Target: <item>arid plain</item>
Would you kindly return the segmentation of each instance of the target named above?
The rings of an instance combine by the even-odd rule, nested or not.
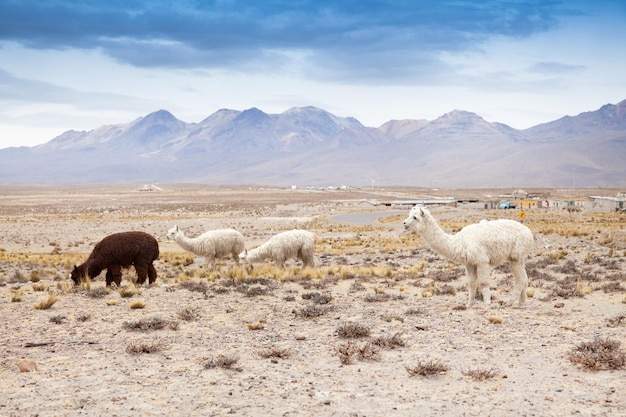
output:
[[[170,184],[148,192],[135,185],[109,185],[74,187],[0,187],[0,416],[257,416],[602,416],[626,416],[626,214],[528,210],[523,221],[535,234],[535,246],[527,265],[530,281],[526,306],[517,310],[506,305],[511,278],[506,265],[492,272],[493,306],[466,309],[467,288],[463,268],[430,251],[418,235],[404,233],[402,222],[409,209],[371,205],[367,201],[430,199],[453,195],[484,199],[512,190],[426,190],[422,189],[302,190]],[[237,266],[229,259],[220,261],[215,271],[204,268],[204,261],[165,239],[166,231],[176,224],[190,237],[211,229],[233,227],[245,235],[247,248],[255,247],[279,231],[301,228],[317,233],[316,267],[303,269],[293,259],[283,270],[268,264]],[[133,285],[134,269],[125,270],[121,288],[104,288],[104,273],[88,284],[74,287],[68,277],[71,267],[84,261],[96,243],[110,233],[139,229],[157,237],[162,255],[155,264],[159,279],[152,285]],[[518,218],[518,210],[484,210],[462,206],[431,209],[443,228],[451,234],[481,219]],[[616,190],[548,190],[555,196],[614,195]]]

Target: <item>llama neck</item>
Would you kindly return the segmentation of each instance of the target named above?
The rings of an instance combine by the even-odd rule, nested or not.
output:
[[[428,223],[426,228],[421,232],[422,236],[429,246],[436,252],[450,260],[454,260],[455,258],[454,242],[455,238],[454,236],[445,232],[433,218]]]
[[[175,237],[175,240],[180,247],[188,251],[192,251],[194,239],[186,237],[183,232],[178,232]]]

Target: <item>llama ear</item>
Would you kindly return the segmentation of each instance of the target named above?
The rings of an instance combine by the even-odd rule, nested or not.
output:
[[[420,207],[419,212],[420,210],[421,217],[425,217],[425,213],[423,209]]]

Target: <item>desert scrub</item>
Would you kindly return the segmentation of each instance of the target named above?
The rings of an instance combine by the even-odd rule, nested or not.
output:
[[[364,361],[376,361],[380,360],[380,348],[369,341],[360,344],[353,341],[349,341],[340,345],[336,348],[336,352],[342,364],[347,365],[354,363],[355,360]]]
[[[336,330],[337,335],[341,338],[359,338],[368,337],[371,333],[370,329],[364,326],[357,323],[346,323],[339,326]]]
[[[310,305],[306,306],[299,310],[293,310],[294,316],[301,318],[313,318],[321,316],[333,310],[332,306],[324,305],[325,306],[319,305]]]
[[[282,348],[273,346],[273,347],[264,348],[258,352],[259,356],[266,359],[271,358],[287,358],[292,355],[292,351],[287,348]]]
[[[151,353],[156,353],[162,351],[164,348],[163,343],[159,341],[148,343],[132,342],[126,346],[126,352],[130,354]]]
[[[380,336],[372,339],[371,343],[385,349],[394,349],[398,347],[405,347],[405,342],[402,338],[402,332],[397,332],[390,336]]]
[[[241,368],[233,368],[233,366],[239,361],[239,357],[237,355],[229,354],[219,354],[214,357],[206,358],[203,363],[203,368],[206,369],[220,368],[227,369],[233,369],[241,372]]]
[[[122,326],[124,329],[132,331],[141,331],[158,330],[166,328],[173,330],[178,330],[178,322],[167,320],[157,317],[152,318],[142,319],[137,321],[129,322],[124,322]]]
[[[141,309],[145,308],[146,304],[144,300],[141,300],[139,299],[130,304],[130,309]]]
[[[461,370],[462,375],[470,377],[474,380],[478,381],[482,381],[493,378],[499,375],[500,371],[496,368],[469,368],[465,370]]]
[[[449,370],[449,367],[445,365],[440,361],[435,359],[429,360],[421,360],[416,364],[412,366],[405,366],[406,371],[411,377],[416,376],[426,376],[437,375],[445,373]]]
[[[591,342],[583,342],[573,348],[568,354],[568,358],[572,363],[581,365],[584,369],[596,371],[601,370],[613,370],[624,369],[626,366],[626,353],[620,347],[620,342],[606,338],[598,337]]]
[[[197,308],[184,308],[180,310],[179,310],[177,314],[180,319],[186,321],[194,321],[198,320],[200,316],[199,309]]]

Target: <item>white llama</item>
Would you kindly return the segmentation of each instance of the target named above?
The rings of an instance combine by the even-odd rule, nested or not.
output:
[[[526,299],[526,290],[528,282],[525,266],[525,262],[533,246],[533,235],[529,228],[516,221],[504,219],[485,221],[467,226],[454,235],[449,234],[443,231],[429,211],[422,207],[413,207],[408,217],[403,223],[406,230],[413,230],[419,233],[432,249],[453,262],[464,265],[468,278],[469,294],[467,306],[470,307],[474,304],[477,287],[480,287],[485,304],[490,304],[491,299],[490,286],[490,268],[508,262],[514,279],[514,285],[511,297],[511,304],[516,307],[521,307]]]
[[[303,230],[291,230],[276,234],[263,244],[255,249],[240,254],[240,257],[248,263],[262,262],[267,259],[273,260],[277,266],[282,267],[285,261],[291,258],[297,258],[301,260],[304,267],[309,266],[314,266],[315,263],[314,254],[317,237],[314,233]]]
[[[239,254],[245,247],[243,234],[233,229],[223,229],[208,231],[194,238],[186,237],[184,233],[176,226],[168,231],[167,236],[168,239],[174,239],[180,247],[197,255],[205,258],[207,267],[214,267],[216,259],[227,257],[230,253],[236,263],[239,264]]]

